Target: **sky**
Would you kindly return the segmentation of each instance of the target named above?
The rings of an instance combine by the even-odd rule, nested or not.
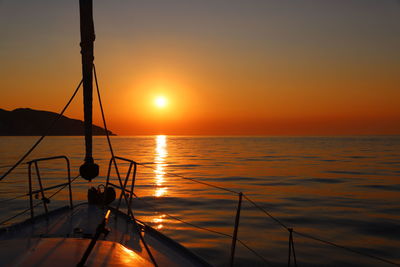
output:
[[[108,127],[119,135],[167,134],[174,135],[355,135],[400,134],[400,2],[393,0],[219,0],[131,0],[94,0],[94,18],[96,34],[95,49],[95,61]],[[22,0],[0,0],[0,108],[10,110],[21,107],[60,112],[81,78],[79,19],[78,1]],[[80,94],[65,114],[69,117],[83,119],[82,98]],[[95,100],[94,123],[101,125],[99,107]],[[163,97],[166,104],[160,107],[154,103],[158,97]]]

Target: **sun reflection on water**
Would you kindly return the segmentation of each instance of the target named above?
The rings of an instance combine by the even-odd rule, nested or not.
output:
[[[156,224],[157,224],[156,229],[161,229],[165,226],[162,224],[165,219],[163,219],[167,216],[165,214],[161,214],[163,215],[159,215],[158,217],[152,219],[152,222]]]
[[[165,169],[167,165],[165,162],[166,156],[168,155],[167,148],[167,137],[164,135],[157,135],[156,138],[155,161],[154,159],[155,165],[155,181],[156,189],[154,195],[156,197],[161,197],[165,195],[167,191],[167,187],[163,186],[165,181]]]

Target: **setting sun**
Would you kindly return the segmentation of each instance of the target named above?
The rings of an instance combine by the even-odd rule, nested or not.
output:
[[[160,97],[157,97],[154,101],[155,106],[159,108],[164,108],[167,104],[168,103],[167,99],[163,96],[158,96]]]

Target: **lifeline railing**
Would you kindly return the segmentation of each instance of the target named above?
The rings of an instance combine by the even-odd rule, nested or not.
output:
[[[70,163],[69,159],[65,156],[56,156],[52,157],[42,158],[32,160],[27,162],[28,166],[28,182],[29,180],[28,186],[29,190],[28,194],[29,196],[30,208],[31,218],[34,218],[34,214],[33,195],[36,195],[37,199],[40,192],[42,198],[41,198],[45,212],[46,217],[48,214],[48,209],[47,205],[50,201],[50,199],[45,197],[45,193],[43,192],[53,189],[62,187],[62,189],[68,186],[69,192],[69,203],[71,210],[73,207],[72,193],[71,182],[70,167]],[[38,162],[54,160],[58,159],[63,159],[66,161],[67,171],[67,182],[55,185],[49,187],[43,188],[42,178],[40,174]],[[39,186],[40,190],[32,190],[32,165],[34,165],[36,174],[38,181]]]
[[[293,256],[295,266],[297,266],[297,262],[296,257],[293,238],[293,233],[303,237],[355,253],[360,255],[378,260],[393,265],[400,266],[400,264],[394,262],[386,259],[363,252],[327,241],[314,236],[296,231],[292,228],[287,227],[283,222],[273,216],[263,208],[241,192],[237,192],[233,190],[221,187],[191,178],[186,177],[176,174],[170,173],[166,173],[166,175],[177,177],[195,182],[201,184],[213,187],[221,190],[230,192],[238,195],[239,197],[238,209],[236,214],[234,231],[232,236],[189,223],[182,220],[171,215],[168,216],[172,218],[197,228],[216,233],[226,236],[230,236],[232,239],[230,263],[232,267],[235,252],[236,240],[267,263],[269,262],[258,253],[243,242],[237,238],[237,229],[239,226],[240,213],[242,197],[243,197],[264,213],[274,221],[283,227],[289,234],[288,264],[290,267],[291,261],[291,257]],[[113,162],[117,173],[121,188],[123,188],[123,185],[115,158],[120,158],[115,156],[108,130],[104,111],[101,98],[99,84],[95,66],[93,63],[93,69],[97,94],[104,128],[109,148],[111,154],[111,158],[109,167],[111,167],[111,162]],[[155,170],[155,168],[136,162],[135,166],[140,165]],[[125,190],[121,190],[121,193],[124,197],[127,203],[128,203]],[[132,188],[130,197],[134,196],[139,199],[141,199],[134,193]],[[137,175],[135,171],[133,175]],[[128,206],[128,210],[132,209]],[[134,188],[134,183],[132,183],[132,184]]]
[[[28,162],[29,178],[29,193],[12,198],[0,201],[0,203],[9,201],[28,196],[30,197],[30,207],[23,211],[1,222],[1,225],[31,210],[31,218],[34,214],[33,209],[41,204],[46,205],[50,199],[66,187],[69,186],[69,195],[70,207],[73,208],[72,199],[72,192],[71,185],[79,176],[79,175],[71,179],[70,176],[69,161],[67,157],[63,156],[57,156],[55,157],[43,158],[32,160]],[[234,193],[238,195],[238,203],[233,231],[232,235],[213,230],[187,222],[173,215],[163,212],[167,216],[180,222],[202,230],[228,237],[232,239],[230,256],[228,265],[233,266],[234,262],[236,243],[238,242],[266,263],[271,264],[263,256],[237,237],[237,234],[239,226],[241,206],[243,198],[250,202],[254,206],[278,224],[283,228],[288,231],[289,235],[288,260],[288,267],[292,262],[292,257],[294,266],[298,266],[295,252],[293,234],[351,252],[363,256],[371,258],[396,266],[400,266],[398,263],[348,247],[307,234],[300,232],[288,227],[280,220],[272,215],[266,210],[247,196],[241,192],[237,192],[233,190],[221,187],[205,182],[171,173],[165,175],[177,177],[212,187],[229,192]],[[106,183],[106,186],[112,186],[121,190],[117,206],[118,210],[123,197],[127,205],[128,214],[136,223],[131,206],[133,197],[149,205],[155,210],[155,205],[140,198],[134,191],[134,189],[138,165],[155,170],[156,169],[146,164],[136,162],[125,158],[115,156],[110,159]],[[41,184],[41,178],[38,166],[38,162],[55,159],[65,159],[67,164],[67,172],[68,182],[44,188]],[[124,161],[129,163],[128,171],[124,181],[121,180],[116,159]],[[39,190],[32,190],[32,164],[35,168],[40,188]],[[113,162],[119,179],[119,185],[110,182],[111,170]],[[157,265],[138,227],[135,227],[138,231],[139,236],[142,240],[145,247],[154,265]],[[33,206],[32,195],[41,193],[42,201]],[[44,192],[56,188],[60,188],[48,197],[44,196]],[[132,180],[130,189],[126,189],[130,175]],[[46,207],[44,212],[47,214]]]
[[[297,266],[296,256],[294,246],[293,233],[303,237],[329,245],[390,264],[400,266],[399,264],[389,260],[363,252],[341,245],[307,234],[300,232],[288,227],[281,221],[272,215],[266,210],[241,192],[237,192],[233,190],[210,184],[205,182],[175,174],[170,173],[166,173],[166,175],[178,177],[198,183],[236,194],[239,196],[234,228],[233,235],[226,234],[190,223],[164,212],[168,216],[173,219],[200,229],[232,238],[230,258],[230,265],[232,266],[235,253],[236,242],[240,243],[256,255],[268,263],[266,259],[244,242],[237,238],[237,230],[239,226],[241,204],[242,198],[244,198],[289,232],[288,264],[290,267],[292,255],[294,260],[294,265]],[[129,215],[135,222],[131,206],[132,196],[154,207],[155,206],[140,198],[133,192],[134,188],[134,181],[136,177],[137,164],[155,170],[155,168],[123,158],[115,156],[113,150],[107,127],[106,121],[101,99],[95,66],[93,65],[94,76],[99,103],[104,127],[107,140],[112,157],[110,161],[109,170],[113,161],[115,167],[120,185],[119,186],[108,182],[107,184],[117,188],[123,189],[119,197],[118,208],[123,197],[127,205]],[[45,205],[45,211],[47,214],[46,207],[48,201],[62,190],[68,185],[70,190],[70,207],[73,207],[72,203],[71,184],[80,176],[78,175],[71,180],[68,173],[68,183],[62,184],[44,189],[42,185],[40,190],[34,193],[41,193],[42,197],[42,201],[34,205],[31,200],[34,191],[30,189],[30,193],[17,196],[9,199],[1,200],[0,203],[6,202],[30,195],[30,207],[15,215],[0,222],[0,226],[31,210],[31,217],[33,217],[33,209],[41,204]],[[71,97],[60,113],[45,132],[23,156],[13,165],[6,165],[0,166],[0,168],[7,168],[11,166],[0,178],[0,182],[13,171],[18,165],[22,163],[47,135],[61,117],[74,98],[82,84],[81,80]],[[124,160],[130,162],[130,167],[134,166],[133,179],[130,191],[125,188],[129,178],[129,173],[126,177],[123,183],[117,166],[116,159]],[[29,171],[31,171],[31,165],[34,164],[36,170],[38,170],[36,166],[38,161],[55,159],[65,157],[63,156],[34,160],[29,163]],[[152,255],[144,241],[140,231],[138,229],[138,233],[154,265],[157,266]],[[46,199],[43,192],[55,188],[60,188]],[[36,171],[39,180],[41,179],[40,172]],[[69,162],[67,158],[68,172],[69,172]],[[127,191],[130,193],[128,201]],[[109,173],[107,180],[109,181]]]
[[[233,231],[232,235],[213,230],[187,222],[175,216],[169,214],[163,211],[166,216],[201,230],[207,231],[227,237],[232,239],[230,251],[229,266],[233,266],[234,262],[236,246],[237,242],[238,242],[261,259],[265,263],[269,265],[271,263],[259,253],[253,249],[237,237],[239,227],[241,208],[243,198],[246,200],[287,231],[289,235],[288,240],[288,266],[292,265],[297,266],[297,261],[294,243],[294,234],[338,248],[366,257],[373,258],[373,259],[393,265],[400,266],[399,264],[389,260],[367,253],[363,252],[316,237],[302,232],[296,231],[292,228],[287,226],[280,220],[272,215],[268,211],[252,200],[242,192],[238,192],[230,189],[214,185],[206,182],[176,174],[166,172],[166,176],[172,176],[187,180],[228,192],[235,194],[238,196],[237,206],[234,223]],[[121,190],[117,207],[118,211],[120,206],[122,197],[124,197],[126,201],[128,212],[133,215],[132,207],[131,206],[133,197],[143,202],[157,211],[155,205],[141,198],[134,192],[136,179],[137,167],[139,165],[156,171],[156,169],[146,164],[136,162],[132,160],[116,156],[112,156],[110,160],[107,175],[106,186],[112,186]],[[117,164],[117,159],[118,159],[129,163],[128,171],[123,182]],[[113,163],[117,173],[120,185],[119,186],[111,182],[110,179],[112,164]],[[130,189],[126,189],[130,175],[132,180]]]
[[[106,182],[105,191],[110,186],[116,187],[121,190],[117,207],[118,211],[123,196],[127,207],[127,211],[128,215],[132,220],[135,225],[135,229],[142,243],[154,266],[158,267],[158,265],[154,257],[145,240],[143,235],[138,226],[136,221],[131,207],[132,197],[134,194],[133,189],[134,191],[134,181],[135,183],[137,164],[133,161],[128,159],[117,157],[113,155],[111,159],[110,159]],[[130,163],[127,175],[123,183],[117,164],[116,159],[124,160]],[[113,162],[119,182],[119,186],[114,184],[110,182],[110,176],[112,164]],[[127,181],[129,180],[129,176],[132,168],[133,165],[135,170],[133,172],[131,189],[130,191],[126,189]],[[126,193],[129,192],[129,197]]]
[[[119,210],[120,205],[122,197],[125,198],[128,210],[128,213],[133,215],[133,211],[131,209],[133,195],[138,199],[141,199],[134,193],[134,187],[136,178],[137,168],[138,163],[132,160],[116,156],[110,158],[108,170],[107,173],[106,184],[105,188],[111,186],[121,190],[121,191],[116,209]],[[241,206],[243,193],[242,195],[241,191],[238,195],[239,197],[237,210],[235,219],[235,223],[232,238],[230,258],[230,266],[233,266],[236,245],[237,239],[237,234],[239,225]],[[116,161],[118,159],[129,163],[128,171],[123,182],[122,183],[121,175],[118,169]],[[117,185],[111,182],[110,183],[110,178],[112,163],[114,163],[115,170],[116,170],[120,185]],[[131,172],[132,172],[132,179],[130,191],[126,188]],[[188,179],[196,182],[211,186],[211,184],[205,183],[200,181]],[[227,191],[234,192],[234,191],[220,187],[216,187]],[[139,164],[143,166],[145,165]],[[128,196],[126,195],[128,192]],[[129,196],[129,200],[127,199]],[[133,173],[132,171],[133,166]]]
[[[48,213],[47,203],[48,205],[51,199],[59,193],[66,187],[68,186],[69,190],[69,206],[72,210],[73,206],[72,190],[71,185],[81,175],[78,175],[71,179],[70,164],[69,159],[65,156],[55,156],[53,157],[35,159],[25,163],[29,164],[28,165],[28,192],[8,199],[1,200],[0,203],[4,203],[21,198],[29,196],[29,208],[26,209],[0,222],[0,226],[30,211],[30,216],[32,220],[34,217],[34,208],[35,208],[43,204],[44,208],[46,217]],[[63,183],[43,188],[42,177],[39,170],[38,162],[52,160],[56,159],[65,159],[67,166],[67,178],[68,182]],[[38,179],[39,189],[37,190],[33,190],[32,181],[32,165],[34,165],[36,174]],[[47,197],[46,197],[44,192],[50,190],[58,188],[59,189]],[[41,195],[41,201],[33,205],[33,195],[35,195],[35,198],[39,199],[39,192]]]
[[[47,217],[48,211],[47,205],[49,200],[67,186],[69,189],[69,195],[70,207],[73,208],[71,183],[80,175],[71,180],[70,173],[70,164],[69,159],[65,156],[56,156],[52,157],[35,159],[27,162],[28,166],[28,179],[29,193],[10,199],[4,201],[8,201],[25,196],[29,196],[30,208],[0,223],[0,225],[14,218],[19,216],[28,211],[31,211],[31,218],[34,218],[34,208],[43,203],[45,214]],[[121,190],[116,209],[119,210],[121,203],[123,197],[125,201],[128,211],[128,215],[136,222],[131,206],[133,197],[142,201],[155,208],[152,204],[142,199],[134,192],[134,188],[138,165],[155,170],[154,168],[122,157],[114,156],[110,159],[109,163],[106,181],[106,187],[111,186]],[[216,231],[187,222],[181,219],[166,213],[165,214],[171,218],[199,229],[228,237],[232,239],[230,256],[228,265],[233,266],[237,241],[268,264],[269,262],[262,256],[237,237],[239,225],[242,198],[250,199],[241,192],[238,192],[191,178],[184,177],[176,174],[167,173],[167,175],[174,176],[187,180],[228,192],[233,193],[238,195],[238,203],[233,231],[232,235],[227,234]],[[57,159],[65,159],[67,166],[67,176],[68,182],[43,188],[42,177],[39,170],[39,166],[38,162],[47,161]],[[129,167],[123,182],[117,164],[117,159],[122,161],[129,162]],[[138,227],[135,227],[140,238],[153,264],[157,266],[155,259],[147,245],[141,232]],[[32,184],[32,166],[34,166],[40,189],[33,191]],[[119,181],[119,186],[110,181],[112,164],[113,162]],[[289,244],[289,256],[288,263],[290,266],[290,252],[292,247],[295,266],[297,266],[294,250],[294,245],[291,233],[290,235]],[[40,202],[33,206],[33,195],[37,195],[40,193],[42,197]],[[47,198],[44,192],[56,188],[60,189]],[[131,175],[131,183],[130,190],[126,189]]]
[[[137,164],[135,161],[128,159],[120,157],[115,156],[110,159],[109,163],[108,172],[107,170],[106,186],[104,187],[112,186],[118,189],[123,190],[127,193],[128,193],[129,200],[128,202],[128,206],[131,206],[132,203],[133,193],[136,177],[137,168]],[[111,169],[112,163],[117,159],[130,163],[129,164],[129,165],[127,173],[122,187],[112,183],[110,180]],[[133,167],[131,189],[129,190],[126,189],[127,183],[132,170],[132,166]],[[115,209],[119,210],[122,198],[122,194],[120,194],[118,201],[117,208]]]
[[[66,104],[44,132],[36,141],[15,164],[11,165],[4,165],[0,166],[0,168],[5,168],[9,169],[0,176],[0,182],[4,179],[24,161],[37,147],[43,140],[51,131],[59,120],[63,117],[63,115],[77,94],[83,82],[82,78],[79,83],[73,92]],[[60,185],[60,188],[54,193],[47,198],[43,197],[44,193],[43,187],[41,191],[42,195],[42,201],[34,205],[30,200],[30,207],[0,222],[0,226],[24,214],[29,211],[31,211],[31,218],[34,216],[33,209],[41,204],[45,204],[47,205],[49,200],[56,195],[68,185],[67,184]],[[71,180],[70,177],[70,173],[69,160],[64,156],[59,156],[55,157],[45,158],[41,160],[49,160],[60,157],[65,157],[67,161],[68,171],[68,184],[70,188],[71,183],[75,181],[81,175],[78,175]],[[20,198],[28,196],[32,196],[31,190],[28,194],[24,194],[11,198],[0,201],[0,203],[4,203]],[[73,208],[72,201],[72,196],[70,193],[70,207]],[[38,159],[36,161],[35,166],[36,167]],[[39,172],[36,173],[40,176]],[[46,189],[50,191],[50,188]],[[35,162],[34,160],[30,162]],[[31,170],[29,168],[29,173]]]

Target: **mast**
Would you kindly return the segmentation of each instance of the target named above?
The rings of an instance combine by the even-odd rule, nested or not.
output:
[[[82,57],[83,92],[84,112],[85,145],[85,157],[83,165],[80,168],[80,175],[85,179],[89,180],[89,181],[98,176],[99,170],[99,166],[95,164],[92,155],[92,112],[93,78],[94,44],[95,36],[94,29],[92,0],[79,0],[80,14],[81,53]]]

